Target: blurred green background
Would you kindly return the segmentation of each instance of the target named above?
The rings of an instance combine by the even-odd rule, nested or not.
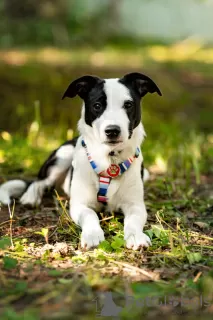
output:
[[[143,120],[148,137],[145,143],[145,160],[158,171],[165,171],[168,167],[168,161],[173,161],[169,167],[172,172],[186,164],[186,170],[194,166],[192,158],[189,162],[184,158],[196,155],[198,164],[205,173],[213,171],[210,165],[200,163],[201,153],[208,158],[212,158],[212,149],[213,73],[213,0],[207,0],[149,0],[21,0],[0,0],[0,91],[1,105],[0,128],[0,162],[3,173],[9,165],[13,165],[13,171],[22,172],[26,170],[34,173],[43,160],[47,152],[76,133],[76,123],[80,114],[80,99],[60,101],[62,96],[69,83],[77,77],[86,74],[95,74],[102,77],[119,77],[126,73],[134,71],[142,72],[153,78],[164,93],[162,99],[152,94],[144,98],[143,105]]]

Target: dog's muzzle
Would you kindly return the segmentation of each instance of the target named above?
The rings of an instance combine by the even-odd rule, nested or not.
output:
[[[106,127],[105,132],[107,139],[110,142],[116,142],[116,141],[119,137],[121,133],[121,128],[117,125],[110,125]]]

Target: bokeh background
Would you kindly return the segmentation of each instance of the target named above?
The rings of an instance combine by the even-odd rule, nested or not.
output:
[[[202,172],[207,173],[212,172],[211,166],[202,163],[204,157],[211,158],[213,154],[211,146],[212,142],[213,108],[213,0],[207,0],[93,0],[0,0],[0,96],[1,100],[0,127],[0,161],[2,174],[13,174],[29,172],[34,174],[48,152],[66,139],[76,134],[76,123],[80,114],[80,99],[62,101],[61,97],[70,82],[77,77],[86,74],[96,74],[102,77],[119,77],[126,73],[134,71],[143,72],[154,79],[163,92],[163,98],[153,95],[147,95],[143,102],[143,120],[148,137],[144,145],[145,160],[155,172],[164,172],[168,170],[173,174],[181,168],[184,176],[191,168],[199,181]]]

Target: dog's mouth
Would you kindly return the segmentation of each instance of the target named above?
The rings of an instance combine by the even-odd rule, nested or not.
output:
[[[111,140],[103,142],[108,145],[116,145],[121,143],[124,141],[118,140]]]

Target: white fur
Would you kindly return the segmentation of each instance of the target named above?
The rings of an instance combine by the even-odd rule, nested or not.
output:
[[[62,162],[63,160],[66,164],[70,165],[71,163],[70,164],[70,159],[72,159],[72,156],[74,151],[74,147],[72,145],[68,144],[67,145],[63,145],[58,149],[56,153],[56,158],[57,156],[58,160]]]
[[[68,197],[70,193],[70,191],[71,175],[72,171],[70,167],[69,171],[68,171],[63,184],[62,183],[62,188]]]
[[[75,223],[79,224],[82,229],[82,234],[81,243],[84,247],[91,248],[94,244],[98,244],[104,239],[103,232],[100,226],[99,220],[95,211],[102,209],[101,208],[101,204],[97,202],[97,193],[99,185],[98,177],[91,167],[85,151],[80,145],[81,138],[79,140],[73,162],[74,170],[71,188],[70,213]],[[131,166],[124,175],[115,179],[112,179],[107,193],[109,210],[115,211],[121,208],[124,213],[124,234],[127,247],[136,250],[142,246],[147,246],[151,243],[149,239],[142,231],[146,221],[147,215],[143,197],[143,185],[140,174],[142,155],[134,161]],[[107,163],[107,167],[109,166],[111,157],[110,158],[107,152],[104,156],[102,153],[102,158],[99,158],[99,165],[102,161]],[[136,142],[137,138],[141,139],[140,133],[141,129],[140,126],[134,130],[135,149],[137,144]],[[121,153],[121,158],[114,159],[116,163],[120,162],[126,158]],[[131,152],[128,156],[132,156]]]
[[[24,205],[28,204],[33,206],[35,205],[39,205],[41,202],[42,197],[45,189],[45,185],[44,180],[40,180],[42,181],[36,181],[31,184],[28,188],[27,190],[22,196],[20,200],[20,202]]]
[[[102,116],[94,121],[92,127],[88,126],[84,120],[84,105],[82,111],[82,115],[78,127],[87,145],[89,152],[101,170],[105,170],[112,163],[119,163],[134,155],[137,146],[140,146],[145,135],[144,129],[141,123],[134,130],[131,139],[128,139],[128,135],[129,121],[125,111],[122,107],[125,100],[132,99],[126,87],[119,83],[114,79],[106,80],[105,89],[107,96],[107,107]],[[97,175],[92,169],[87,157],[85,150],[81,145],[81,136],[77,144],[73,162],[74,169],[71,188],[70,213],[75,223],[79,224],[82,228],[81,243],[83,247],[90,248],[99,244],[104,238],[103,231],[100,226],[99,220],[95,211],[101,210],[102,205],[97,202],[97,193],[99,186],[99,180]],[[138,158],[134,160],[130,168],[121,176],[111,180],[107,193],[109,210],[115,211],[121,208],[124,213],[124,235],[127,247],[136,250],[142,246],[148,246],[151,240],[142,232],[147,216],[146,210],[143,197],[144,196],[143,185],[140,174],[142,159],[142,153]],[[105,139],[104,134],[104,130],[108,124],[115,124],[121,126],[121,132],[122,142],[115,146],[110,146],[103,143]],[[111,150],[118,151],[122,152],[113,157],[108,155]]]
[[[150,176],[149,171],[145,168],[144,167],[143,174],[143,180],[145,183],[148,179],[149,181]]]
[[[26,188],[27,184],[22,180],[12,180],[4,183],[0,186],[0,202],[6,205],[9,204],[10,204],[11,200],[10,198],[12,197],[16,197],[15,198],[20,196]]]

